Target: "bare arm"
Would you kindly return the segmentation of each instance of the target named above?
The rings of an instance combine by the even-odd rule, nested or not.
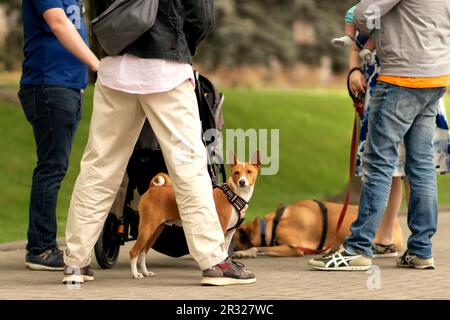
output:
[[[361,71],[354,71],[350,76],[349,82],[351,91],[355,94],[362,93],[366,92],[366,85],[365,81],[364,76]],[[359,49],[355,43],[351,49],[349,55],[349,71],[355,68],[361,68],[362,62],[359,53]]]
[[[370,35],[373,30],[376,29],[379,24],[378,20],[392,10],[401,0],[363,0],[358,4],[354,14],[354,20],[356,25],[359,32],[365,35]]]
[[[99,61],[93,52],[89,48],[83,40],[73,24],[67,17],[63,9],[59,8],[54,8],[47,10],[43,13],[43,17],[57,38],[63,46],[81,61],[89,66],[92,71],[97,72],[99,65]]]

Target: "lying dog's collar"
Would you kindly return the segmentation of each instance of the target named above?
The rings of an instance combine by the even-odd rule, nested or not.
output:
[[[226,183],[225,183],[221,185],[215,185],[214,188],[218,188],[222,190],[227,196],[229,201],[237,211],[239,216],[238,217],[238,221],[235,226],[227,230],[227,232],[236,229],[238,229],[240,226],[244,221],[244,214],[248,207],[248,203],[242,198],[232,191]]]
[[[265,239],[266,234],[265,233],[265,229],[266,225],[264,219],[259,219],[259,223],[261,231],[260,235],[261,235],[260,245],[261,247],[265,247],[267,246],[266,241],[266,237]]]

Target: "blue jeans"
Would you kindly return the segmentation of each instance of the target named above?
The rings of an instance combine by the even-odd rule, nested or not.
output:
[[[19,92],[19,98],[26,117],[32,126],[36,145],[37,163],[33,173],[30,201],[29,214],[28,239],[27,250],[33,253],[38,253],[57,246],[56,239],[57,226],[56,217],[57,196],[61,182],[67,171],[73,138],[78,124],[81,118],[82,96],[80,90],[54,86],[23,86]]]
[[[431,238],[436,231],[437,223],[437,193],[435,169],[433,162],[432,141],[435,129],[435,121],[438,110],[439,100],[445,92],[445,88],[419,89],[405,88],[378,81],[370,107],[368,130],[368,139],[364,156],[364,168],[365,172],[360,199],[358,218],[351,226],[351,234],[346,240],[346,245],[350,251],[354,251],[369,257],[372,256],[371,246],[388,201],[394,168],[397,157],[397,152],[400,142],[404,139],[406,150],[406,164],[405,169],[411,191],[408,212],[408,225],[412,233],[408,240],[408,250],[413,254],[425,259],[432,257],[432,247]]]

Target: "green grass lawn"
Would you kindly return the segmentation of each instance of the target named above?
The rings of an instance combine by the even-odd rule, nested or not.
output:
[[[322,198],[342,192],[346,183],[349,148],[353,117],[352,107],[345,93],[333,91],[280,91],[236,90],[224,91],[226,97],[224,109],[227,128],[249,128],[280,129],[280,170],[276,176],[260,176],[248,213],[248,219],[269,212],[282,203],[289,203],[299,199]],[[25,239],[28,219],[28,202],[32,171],[35,163],[34,144],[31,128],[24,118],[21,108],[10,104],[0,103],[0,161],[1,165],[0,184],[0,242]],[[58,213],[59,236],[63,235],[68,206],[73,186],[79,167],[79,163],[87,138],[89,121],[92,108],[92,89],[87,91],[83,117],[74,144],[69,171],[64,181],[59,196]],[[439,176],[439,194],[440,204],[450,204],[450,176]]]

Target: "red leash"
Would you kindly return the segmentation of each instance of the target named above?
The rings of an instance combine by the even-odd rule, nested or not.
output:
[[[350,76],[354,71],[358,70],[362,72],[360,68],[353,68],[349,73],[347,79],[347,85],[349,94],[353,101],[353,105],[355,109],[355,114],[353,126],[352,139],[350,151],[349,170],[349,176],[347,189],[345,195],[344,203],[336,226],[334,238],[333,242],[331,244],[320,250],[316,250],[302,247],[295,245],[289,245],[290,247],[295,249],[300,252],[308,254],[320,254],[325,252],[334,247],[338,242],[337,236],[341,228],[349,205],[352,181],[353,181],[355,165],[355,160],[357,152],[358,140],[357,131],[357,127],[358,115],[362,120],[364,113],[364,100],[356,96],[351,92],[349,82]]]

